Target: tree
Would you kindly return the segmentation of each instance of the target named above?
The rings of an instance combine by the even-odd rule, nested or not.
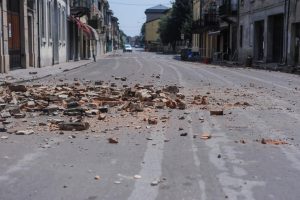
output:
[[[140,37],[140,43],[143,44],[145,43],[145,33],[146,23],[143,23],[142,27],[141,28],[140,35],[141,39]]]
[[[192,0],[175,0],[175,1],[172,6],[171,13],[169,15],[162,17],[160,24],[159,31],[161,39],[164,44],[169,44],[170,42],[174,48],[176,41],[181,40],[181,34],[184,34],[186,40],[191,40],[192,36],[191,28],[192,26],[192,13],[193,15],[192,6]]]

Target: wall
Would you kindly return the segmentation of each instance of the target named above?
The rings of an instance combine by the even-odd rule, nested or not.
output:
[[[271,44],[269,38],[270,33],[267,33],[270,29],[268,22],[269,22],[269,16],[273,15],[282,14],[284,13],[284,6],[285,0],[266,0],[262,1],[256,0],[252,1],[248,0],[244,0],[244,5],[240,4],[239,23],[238,34],[238,47],[239,61],[244,62],[248,56],[254,57],[255,45],[255,35],[254,31],[255,27],[255,22],[257,21],[264,20],[264,38],[265,44],[264,56],[263,61],[266,62],[270,59],[271,49],[267,46]],[[240,26],[243,26],[242,46],[240,46]]]
[[[288,57],[287,61],[289,65],[293,65],[297,64],[299,65],[300,63],[295,63],[295,57],[298,57],[298,60],[300,60],[300,54],[299,52],[297,56],[295,50],[297,44],[296,35],[296,24],[298,24],[298,31],[300,32],[300,9],[300,1],[298,0],[291,0],[290,3],[290,12],[288,32],[289,32],[288,39]]]
[[[3,10],[2,1],[0,1],[0,73],[3,72],[5,72],[5,62],[3,48],[3,27],[4,29],[2,21],[3,17]]]
[[[146,13],[146,22],[152,21],[158,19],[159,19],[164,15],[166,14],[162,13]]]
[[[40,67],[48,66],[60,63],[63,63],[67,61],[67,41],[68,43],[67,36],[67,15],[69,8],[66,7],[66,2],[62,0],[39,0],[40,5],[39,10],[40,8],[40,33],[41,37],[40,48]],[[53,6],[50,10],[49,6]],[[48,5],[50,1],[51,5]],[[44,6],[44,8],[41,7]],[[44,34],[41,33],[44,32]]]
[[[146,23],[145,32],[145,40],[148,41],[156,42],[159,38],[159,33],[157,33],[159,26],[160,19],[159,19],[149,22]]]

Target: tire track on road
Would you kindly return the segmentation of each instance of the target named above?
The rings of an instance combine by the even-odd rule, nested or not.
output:
[[[148,142],[146,151],[145,152],[142,165],[139,174],[142,178],[135,181],[134,189],[128,199],[129,200],[156,200],[159,192],[159,186],[151,186],[152,181],[158,181],[161,179],[162,171],[162,166],[164,147],[165,136],[165,132],[161,126],[159,132],[152,132],[151,136],[152,140],[151,142]],[[155,142],[155,146],[151,145]]]

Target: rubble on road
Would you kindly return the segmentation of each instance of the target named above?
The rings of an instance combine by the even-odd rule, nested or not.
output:
[[[201,137],[201,139],[206,140],[211,139],[212,135],[211,137],[211,134],[207,133],[203,133]]]
[[[111,82],[106,83],[100,80],[93,82],[85,79],[83,84],[75,78],[73,82],[66,83],[64,79],[60,79],[56,85],[47,85],[35,84],[31,85],[6,83],[0,86],[0,121],[3,125],[0,132],[8,132],[7,129],[15,134],[22,135],[27,135],[44,131],[62,131],[84,131],[97,132],[96,124],[118,123],[119,119],[125,119],[129,117],[137,118],[137,122],[142,121],[148,124],[142,125],[143,124],[132,123],[128,126],[139,130],[145,127],[150,130],[151,125],[156,125],[160,123],[165,123],[170,119],[170,113],[175,109],[179,111],[178,120],[186,120],[186,113],[181,113],[181,110],[192,109],[204,109],[210,111],[210,115],[223,115],[229,100],[221,97],[213,96],[214,91],[206,91],[202,92],[204,95],[194,92],[188,95],[181,92],[179,86],[171,85],[156,87],[152,85],[145,85],[137,84],[131,87],[127,85],[118,87],[118,84]],[[250,104],[244,101],[240,101],[230,105],[237,106],[250,106]],[[127,81],[127,77],[115,77],[116,80]],[[160,110],[166,110],[169,114],[159,115]],[[204,123],[204,117],[199,117],[200,122]],[[18,130],[32,130],[32,133]],[[118,143],[118,140],[109,140],[113,143]],[[191,118],[187,122],[192,123]],[[227,89],[225,93],[232,90]],[[119,128],[113,129],[110,130],[119,130]],[[236,95],[239,95],[236,90]],[[105,130],[104,133],[109,132]]]
[[[220,116],[224,115],[224,111],[222,110],[211,110],[210,113],[211,116]]]
[[[63,131],[80,131],[87,130],[89,127],[90,126],[88,122],[64,122],[59,124],[58,125],[59,129]]]
[[[282,145],[289,144],[287,142],[280,139],[276,140],[272,139],[268,139],[262,138],[260,142],[262,143],[260,144],[265,144],[278,145]]]
[[[1,136],[0,139],[8,139],[10,137],[6,136]]]
[[[29,135],[34,134],[34,131],[32,130],[19,130],[18,132],[17,130],[15,134],[18,135]]]
[[[120,139],[113,137],[112,138],[108,138],[108,142],[111,144],[117,144],[120,142],[118,140]]]
[[[64,83],[64,79],[59,79],[60,84],[47,86],[39,85],[12,84],[8,83],[0,87],[0,119],[3,124],[7,124],[11,123],[8,119],[12,118],[21,119],[28,117],[34,114],[35,117],[42,116],[60,116],[61,120],[50,120],[47,124],[44,122],[39,122],[34,126],[44,127],[48,124],[50,131],[81,131],[88,130],[90,126],[89,120],[96,116],[101,121],[107,122],[107,115],[111,113],[120,113],[121,116],[126,116],[124,112],[134,113],[139,112],[149,113],[149,110],[160,109],[176,109],[183,110],[187,108],[187,104],[185,101],[185,95],[179,92],[179,87],[175,86],[168,86],[155,89],[153,85],[136,85],[133,87],[126,87],[118,88],[116,83],[106,83],[97,80],[94,84],[87,80],[83,85],[76,80],[72,83]],[[148,124],[154,125],[158,123],[157,118],[148,118]],[[17,131],[16,134],[21,135],[28,135],[33,133],[26,131]],[[126,81],[127,77],[115,77],[119,80]],[[21,122],[28,122],[25,119]],[[0,131],[5,132],[4,128]]]

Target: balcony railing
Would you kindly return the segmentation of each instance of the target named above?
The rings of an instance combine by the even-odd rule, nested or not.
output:
[[[71,15],[78,17],[80,17],[84,15],[86,15],[90,13],[91,4],[91,0],[73,0],[70,5],[71,5],[70,7]]]
[[[218,15],[215,13],[206,13],[208,14],[204,14],[203,20],[204,26],[213,27],[213,26],[217,26],[219,23],[218,19]]]
[[[217,27],[218,27],[219,23],[218,15],[215,13],[206,13],[208,14],[203,14],[201,18],[193,22],[192,26],[193,30],[198,30],[203,29],[201,30],[213,29]]]
[[[219,14],[221,17],[237,15],[238,8],[238,4],[236,0],[224,0],[223,4],[219,7]]]

